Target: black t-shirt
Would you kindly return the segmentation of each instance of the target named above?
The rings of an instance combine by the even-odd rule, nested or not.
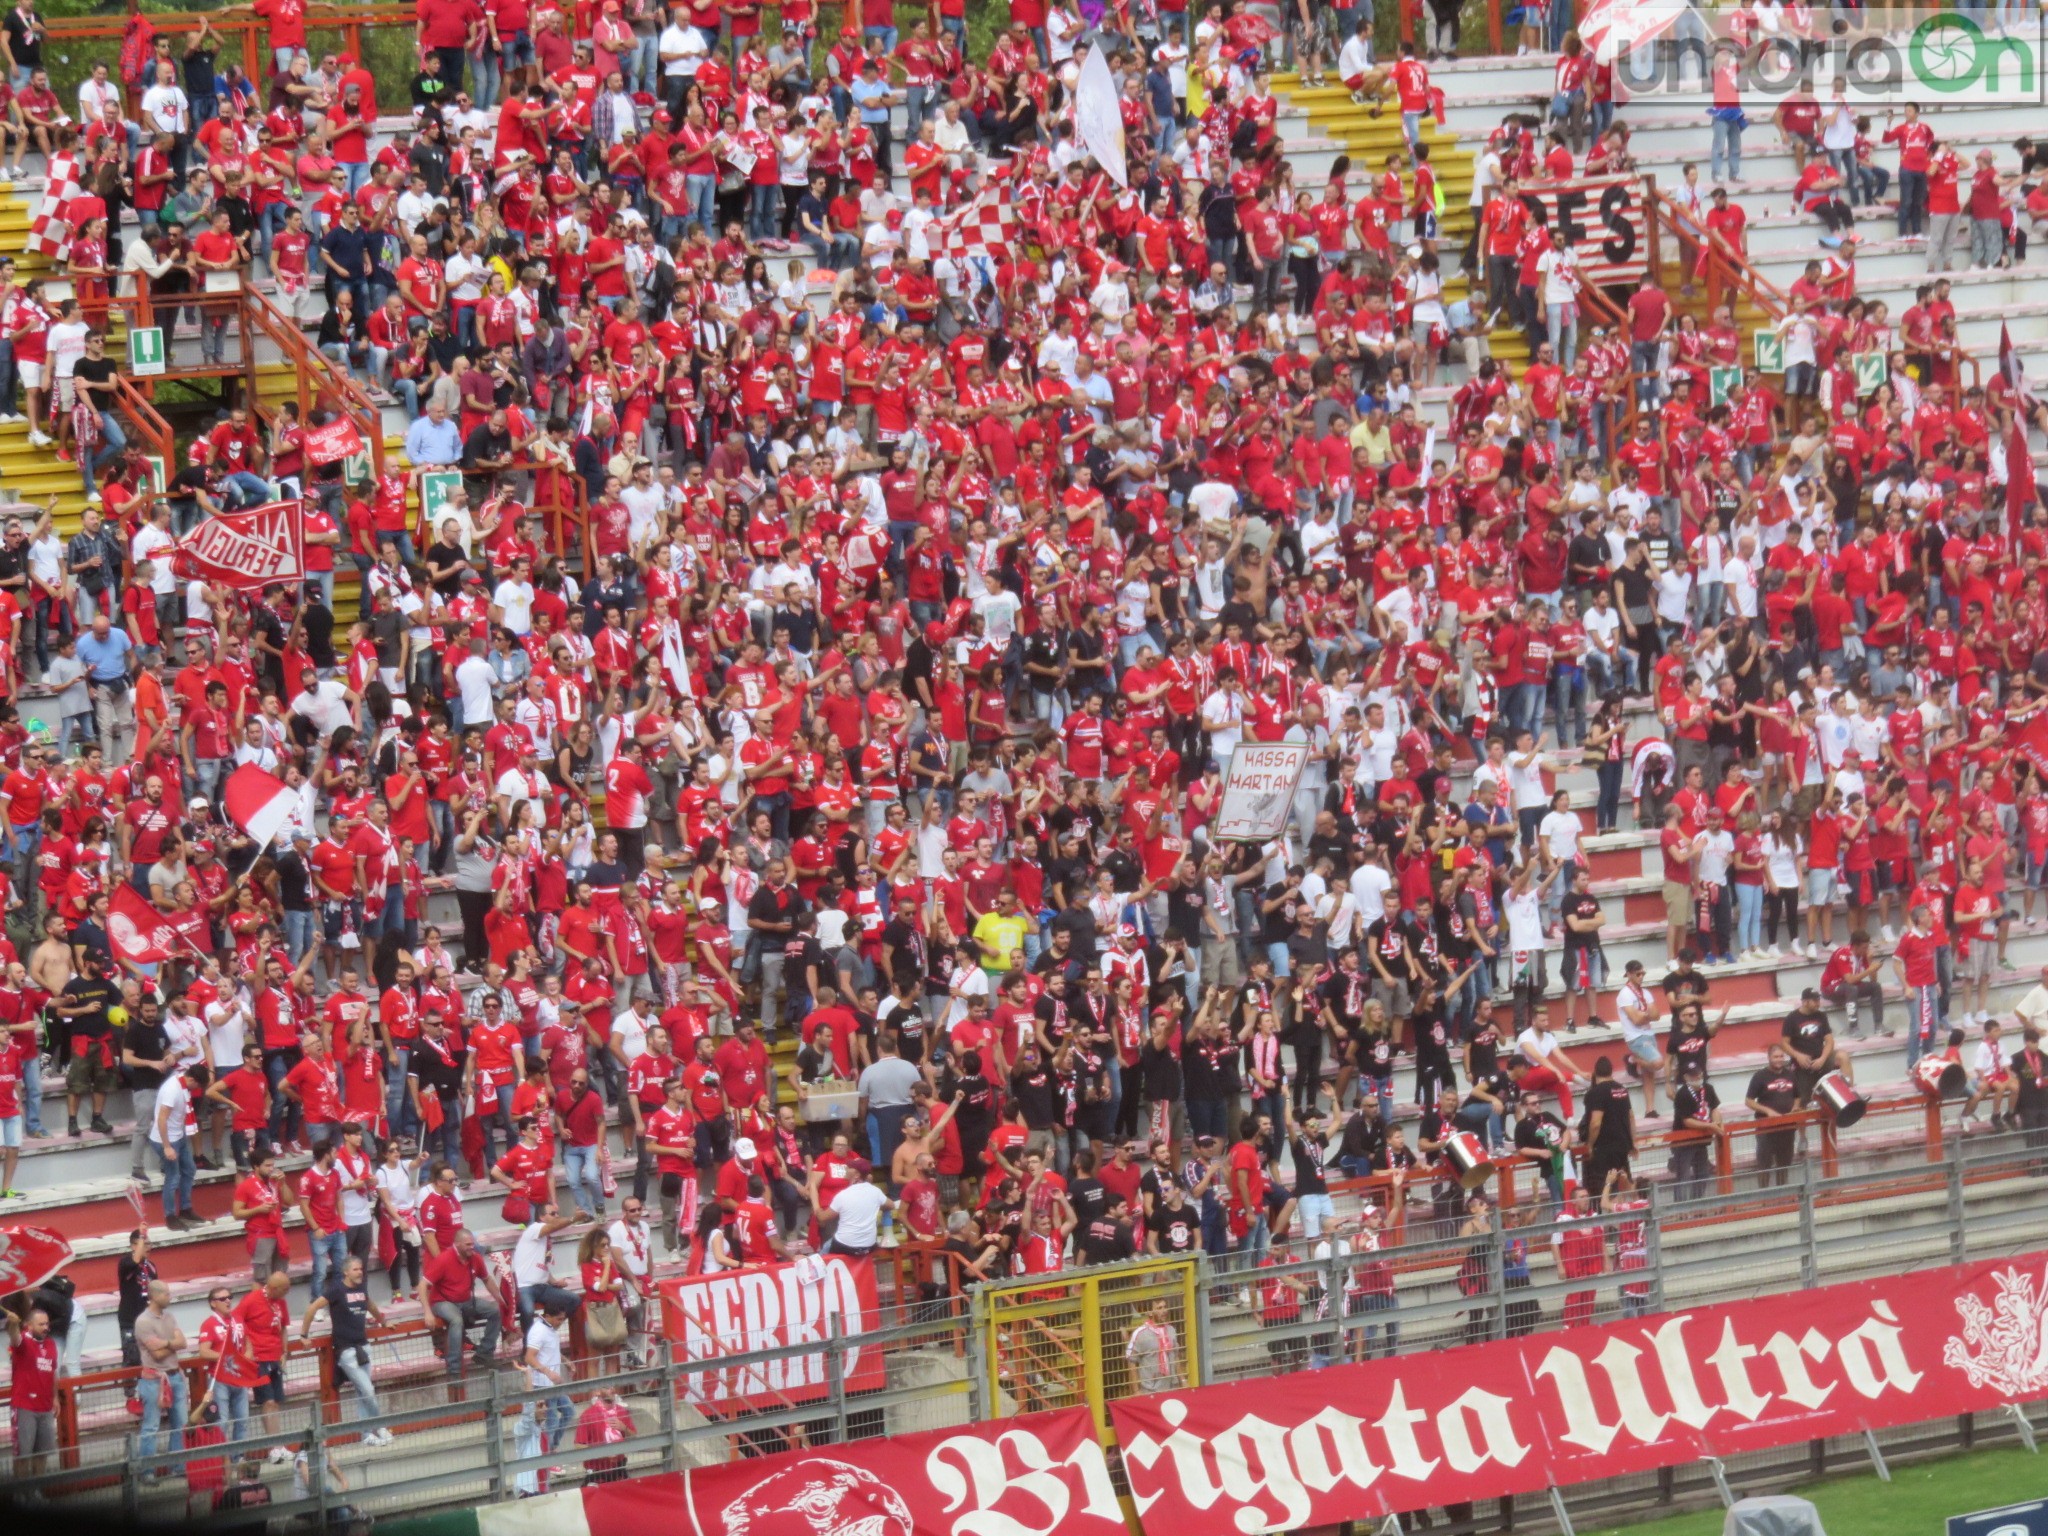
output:
[[[1704,999],[1709,992],[1709,984],[1706,977],[1696,968],[1675,969],[1666,974],[1660,985],[1670,1003],[1676,1007],[1681,992],[1688,992],[1697,999]]]
[[[1084,1229],[1092,1222],[1106,1217],[1109,1193],[1105,1185],[1093,1177],[1077,1176],[1069,1183],[1068,1200],[1075,1213],[1079,1229]]]
[[[1598,1138],[1594,1144],[1597,1151],[1625,1152],[1632,1142],[1632,1104],[1626,1087],[1618,1081],[1609,1079],[1591,1084],[1584,1097],[1585,1117],[1581,1127],[1590,1127],[1593,1114],[1599,1112],[1602,1118]]]
[[[1566,894],[1560,910],[1565,919],[1577,918],[1583,920],[1599,916],[1602,910],[1599,899],[1589,892]],[[1568,920],[1565,925],[1564,943],[1567,948],[1599,949],[1601,945],[1598,931],[1580,932],[1573,929]]]
[[[1719,1108],[1720,1102],[1716,1091],[1711,1084],[1703,1080],[1700,1084],[1681,1083],[1673,1095],[1673,1122],[1675,1127],[1683,1128],[1687,1120],[1710,1121],[1712,1112]]]
[[[1020,1067],[1010,1078],[1011,1094],[1023,1111],[1027,1126],[1034,1130],[1050,1129],[1055,1119],[1056,1093],[1053,1075],[1042,1062],[1027,1068]]]
[[[81,358],[74,365],[74,379],[90,386],[87,393],[98,408],[105,409],[111,402],[111,395],[105,391],[119,371],[115,360],[104,355],[98,359]]]
[[[1667,1051],[1674,1059],[1678,1075],[1682,1077],[1689,1066],[1695,1063],[1705,1067],[1711,1042],[1704,1023],[1695,1025],[1674,1022],[1668,1037]]]
[[[1126,1222],[1115,1222],[1103,1217],[1079,1227],[1079,1245],[1084,1262],[1090,1264],[1110,1263],[1132,1258],[1136,1252],[1131,1226]]]
[[[1519,1151],[1537,1151],[1554,1156],[1562,1146],[1566,1128],[1562,1120],[1548,1110],[1520,1117],[1514,1126],[1513,1143]]]
[[[1817,1010],[1810,1012],[1801,1009],[1787,1016],[1782,1026],[1782,1037],[1791,1049],[1808,1058],[1817,1058],[1825,1051],[1831,1032],[1831,1027],[1824,1013]]]
[[[137,1018],[129,1023],[124,1033],[123,1050],[143,1061],[165,1060],[169,1050],[168,1036],[160,1024],[148,1024]],[[165,1074],[155,1067],[134,1066],[126,1069],[132,1087],[154,1089],[161,1085]]]
[[[1149,1229],[1157,1238],[1161,1253],[1180,1254],[1193,1252],[1199,1247],[1201,1238],[1199,1214],[1194,1207],[1184,1201],[1177,1209],[1163,1200],[1154,1209],[1148,1223]]]
[[[324,1293],[332,1325],[332,1342],[337,1349],[365,1346],[370,1319],[367,1285],[347,1286],[338,1272],[329,1277]]]
[[[4,27],[10,52],[18,68],[32,70],[43,65],[43,34],[39,29],[32,35],[18,8],[10,8],[4,17]]]
[[[1295,1176],[1293,1192],[1296,1198],[1312,1194],[1319,1195],[1329,1193],[1325,1171],[1326,1145],[1319,1139],[1298,1135],[1290,1138],[1290,1148]]]
[[[73,1003],[83,1002],[89,1005],[86,1011],[70,1015],[69,1024],[72,1038],[96,1038],[109,1034],[113,1027],[107,1019],[107,1009],[121,1003],[120,987],[103,976],[74,976],[64,989],[64,998]]]
[[[1789,1113],[1797,1105],[1797,1087],[1790,1066],[1781,1071],[1767,1067],[1754,1073],[1747,1088],[1745,1098],[1779,1114]]]
[[[441,542],[437,541],[426,549],[424,556],[435,590],[444,597],[456,596],[460,586],[458,566],[466,559],[459,544]]]

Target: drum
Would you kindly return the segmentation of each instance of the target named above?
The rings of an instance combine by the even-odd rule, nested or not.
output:
[[[1913,1069],[1912,1075],[1924,1096],[1934,1100],[1950,1100],[1963,1098],[1967,1090],[1967,1075],[1961,1064],[1940,1055],[1922,1058]]]
[[[1472,1190],[1485,1183],[1491,1175],[1491,1164],[1480,1137],[1472,1132],[1460,1132],[1451,1136],[1446,1144],[1446,1155],[1456,1178],[1464,1189]]]
[[[1837,1128],[1846,1128],[1854,1125],[1865,1115],[1868,1103],[1845,1075],[1839,1071],[1832,1071],[1821,1077],[1816,1086],[1816,1098],[1830,1113]]]

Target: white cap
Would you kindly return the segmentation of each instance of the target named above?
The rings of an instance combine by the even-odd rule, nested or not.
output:
[[[740,1161],[753,1161],[758,1155],[756,1146],[751,1138],[742,1137],[735,1143],[734,1154]]]

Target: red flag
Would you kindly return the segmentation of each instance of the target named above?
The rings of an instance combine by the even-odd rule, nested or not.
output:
[[[177,546],[177,565],[186,578],[200,578],[243,590],[260,591],[275,584],[303,582],[305,571],[303,502],[291,500],[216,515],[205,520]]]
[[[281,780],[253,763],[241,765],[225,782],[222,789],[222,805],[231,819],[262,847],[268,845],[280,832],[299,804],[299,796]]]
[[[0,1292],[32,1291],[61,1270],[73,1258],[73,1251],[67,1239],[55,1230],[33,1226],[0,1226]]]
[[[362,452],[364,445],[361,435],[352,419],[342,416],[320,426],[306,428],[303,433],[303,450],[309,463],[320,465],[341,461]]]
[[[2023,411],[2015,409],[2010,416],[2006,444],[2006,510],[2010,537],[2017,542],[2023,527],[2025,515],[2037,496],[2036,478],[2028,438],[2026,417]]]
[[[2017,752],[2029,762],[2044,779],[2048,781],[2048,712],[2034,716],[2021,732],[2015,745]]]
[[[120,958],[137,965],[157,963],[170,958],[177,940],[175,933],[160,913],[124,879],[113,886],[107,927],[110,940]]]

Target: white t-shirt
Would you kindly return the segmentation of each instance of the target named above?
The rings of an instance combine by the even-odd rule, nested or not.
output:
[[[849,1186],[833,1198],[829,1205],[839,1220],[832,1239],[835,1246],[866,1248],[875,1246],[879,1237],[879,1216],[891,1204],[886,1193],[872,1183],[860,1182]]]
[[[495,673],[488,660],[473,654],[456,666],[455,677],[461,697],[464,720],[487,720],[495,717],[492,687],[495,681]]]
[[[620,1040],[620,1050],[625,1062],[629,1064],[646,1050],[647,1022],[629,1008],[614,1017],[612,1031]]]
[[[1509,947],[1516,951],[1533,951],[1543,947],[1543,933],[1539,898],[1533,885],[1525,892],[1508,891],[1503,903],[1509,926]]]
[[[1719,832],[1707,831],[1699,835],[1696,865],[1699,880],[1705,884],[1727,884],[1734,845],[1734,837],[1724,830]]]
[[[508,578],[499,583],[493,593],[492,602],[502,610],[502,626],[516,636],[525,636],[532,631],[532,608],[535,592],[531,582],[516,582]]]
[[[1507,761],[1507,772],[1512,808],[1517,811],[1542,806],[1548,802],[1549,794],[1542,777],[1543,761],[1540,753],[1530,754],[1534,760],[1524,767],[1521,758],[1512,756]]]
[[[187,1138],[186,1114],[191,1101],[191,1094],[182,1075],[172,1075],[158,1088],[149,1130],[149,1141],[159,1146],[177,1146]]]
[[[1378,865],[1366,864],[1354,871],[1349,880],[1350,893],[1357,906],[1360,922],[1367,926],[1385,917],[1385,895],[1392,889],[1393,881],[1389,872]]]
[[[553,1385],[562,1371],[561,1339],[557,1329],[549,1324],[545,1318],[537,1315],[528,1330],[525,1339],[526,1349],[535,1355],[535,1365],[527,1372],[529,1389],[542,1389]]]
[[[552,1238],[542,1222],[534,1221],[524,1228],[515,1243],[511,1261],[515,1283],[521,1286],[541,1284],[549,1280],[552,1249]]]
[[[1576,860],[1582,828],[1576,811],[1550,811],[1543,818],[1539,826],[1539,832],[1553,859],[1563,862]]]

